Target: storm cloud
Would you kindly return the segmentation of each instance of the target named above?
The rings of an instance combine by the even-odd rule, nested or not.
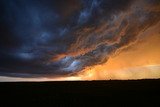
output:
[[[3,76],[30,77],[37,77],[60,76],[77,73],[87,67],[105,63],[109,58],[113,54],[117,51],[131,44],[137,40],[142,32],[155,25],[160,21],[160,0],[1,0],[0,3],[0,71],[0,75]]]

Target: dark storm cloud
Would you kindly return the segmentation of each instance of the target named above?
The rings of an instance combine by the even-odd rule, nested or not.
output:
[[[159,0],[133,0],[73,0],[1,0],[0,3],[0,37],[0,75],[15,76],[25,77],[46,76],[53,76],[69,74],[78,72],[86,67],[101,64],[107,61],[111,54],[114,54],[115,52],[137,40],[138,37],[143,31],[159,22],[160,18],[160,4]]]

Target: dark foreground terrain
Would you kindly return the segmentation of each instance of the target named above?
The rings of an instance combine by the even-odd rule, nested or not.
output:
[[[71,81],[61,82],[63,81],[55,82],[14,82],[12,83],[8,82],[0,83],[0,96],[1,98],[0,103],[0,107],[3,107],[11,104],[12,105],[29,105],[32,107],[32,105],[37,105],[35,106],[42,105],[53,105],[53,107],[58,106],[62,107],[65,106],[82,106],[98,106],[103,104],[106,107],[107,105],[112,106],[116,105],[117,106],[132,106],[149,105],[153,107],[156,106],[160,105],[160,80],[131,80],[125,81],[111,80],[109,81]]]

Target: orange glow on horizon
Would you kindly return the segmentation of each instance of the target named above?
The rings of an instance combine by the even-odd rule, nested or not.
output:
[[[97,65],[92,67],[89,67],[84,70],[78,74],[77,79],[88,80],[99,80],[118,79],[135,79],[154,78],[160,78],[160,47],[159,49],[160,43],[160,34],[158,29],[155,29],[154,27],[149,30],[143,33],[142,36],[145,37],[141,39],[141,38],[134,44],[125,49],[124,49],[112,56],[110,58],[107,62],[101,65]],[[75,79],[76,81],[76,76]]]

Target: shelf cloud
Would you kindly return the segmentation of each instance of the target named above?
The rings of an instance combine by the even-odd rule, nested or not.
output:
[[[142,34],[152,27],[156,26],[160,20],[160,4],[159,0],[89,0],[33,0],[0,0],[0,33],[1,37],[0,42],[0,76],[25,77],[55,77],[78,74],[81,70],[82,71],[88,67],[99,65],[106,63],[112,55],[116,55],[117,52],[126,48],[130,46],[140,39],[146,37]]]

